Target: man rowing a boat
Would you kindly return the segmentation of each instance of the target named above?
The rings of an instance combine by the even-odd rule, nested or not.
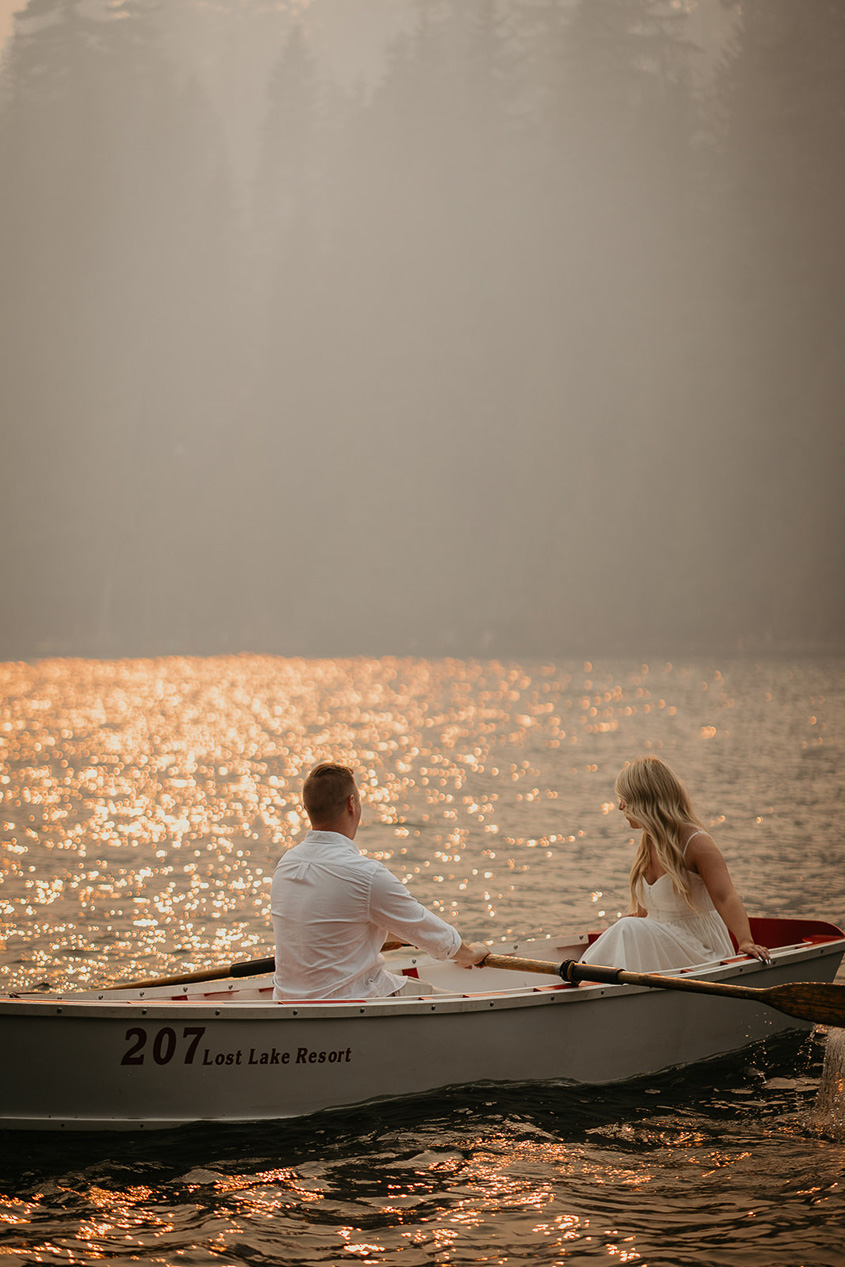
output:
[[[312,827],[303,840],[285,853],[276,866],[271,889],[271,909],[275,939],[274,996],[276,1000],[309,999],[316,1000],[382,997],[418,990],[420,983],[387,970],[380,952],[389,934],[440,959],[450,959],[466,969],[481,963],[490,948],[479,943],[467,944],[454,928],[420,904],[381,862],[363,856],[354,842],[361,818],[360,795],[351,768],[327,761],[314,767],[303,784],[303,801]]]

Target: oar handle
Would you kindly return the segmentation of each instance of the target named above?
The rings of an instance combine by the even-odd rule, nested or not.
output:
[[[559,962],[537,960],[511,955],[500,955],[490,952],[483,961],[483,966],[507,970],[527,972],[559,977],[564,981],[574,985],[583,979],[617,984],[625,980],[627,974],[622,969],[592,965],[583,965],[577,960],[566,960]]]
[[[546,975],[559,976],[566,980],[565,968],[570,961],[564,961],[564,963],[556,963],[549,961],[542,961],[510,955],[501,955],[490,952],[482,962],[482,966],[515,971],[522,971]]]

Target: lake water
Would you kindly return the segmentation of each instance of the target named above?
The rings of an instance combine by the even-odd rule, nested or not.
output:
[[[406,659],[313,661],[243,656],[112,662],[62,660],[0,665],[0,821],[3,886],[0,895],[0,989],[77,987],[255,957],[269,951],[268,892],[274,862],[303,828],[298,795],[306,769],[326,756],[352,763],[362,778],[366,816],[358,840],[472,940],[601,927],[625,910],[633,837],[615,806],[613,778],[626,759],[658,751],[684,776],[752,914],[802,914],[845,924],[845,870],[839,817],[845,735],[845,660],[525,663]],[[0,1156],[0,1253],[8,1263],[87,1263],[100,1258],[144,1264],[546,1263],[838,1265],[845,1255],[845,1141],[817,1131],[824,1034],[818,1032],[772,1043],[737,1059],[620,1088],[587,1090],[551,1085],[466,1089],[269,1127],[193,1128],[149,1137],[5,1135]]]

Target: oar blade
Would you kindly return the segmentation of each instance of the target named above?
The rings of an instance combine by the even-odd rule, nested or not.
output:
[[[803,982],[770,987],[760,993],[766,997],[762,1000],[789,1015],[817,1024],[845,1028],[845,986],[827,983]]]

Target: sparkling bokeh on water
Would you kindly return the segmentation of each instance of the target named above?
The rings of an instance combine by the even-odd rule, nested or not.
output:
[[[0,664],[0,823],[3,883],[0,904],[1,988],[71,988],[261,956],[269,950],[268,892],[274,861],[304,828],[299,797],[303,773],[326,756],[352,763],[362,780],[366,817],[357,841],[469,937],[488,939],[602,926],[627,909],[632,837],[616,807],[612,783],[624,760],[657,751],[682,774],[752,914],[803,915],[845,924],[845,873],[838,811],[842,790],[845,665],[841,660],[682,663],[529,663],[388,658],[314,661],[242,656],[105,662],[65,660]],[[9,1262],[89,1262],[101,1256],[145,1263],[511,1263],[522,1262],[834,1264],[841,1256],[843,1146],[810,1122],[821,1078],[824,1034],[789,1040],[711,1069],[664,1075],[649,1084],[597,1091],[549,1086],[461,1089],[386,1106],[257,1128],[197,1127],[142,1141],[14,1135],[0,1164],[1,1251]]]

